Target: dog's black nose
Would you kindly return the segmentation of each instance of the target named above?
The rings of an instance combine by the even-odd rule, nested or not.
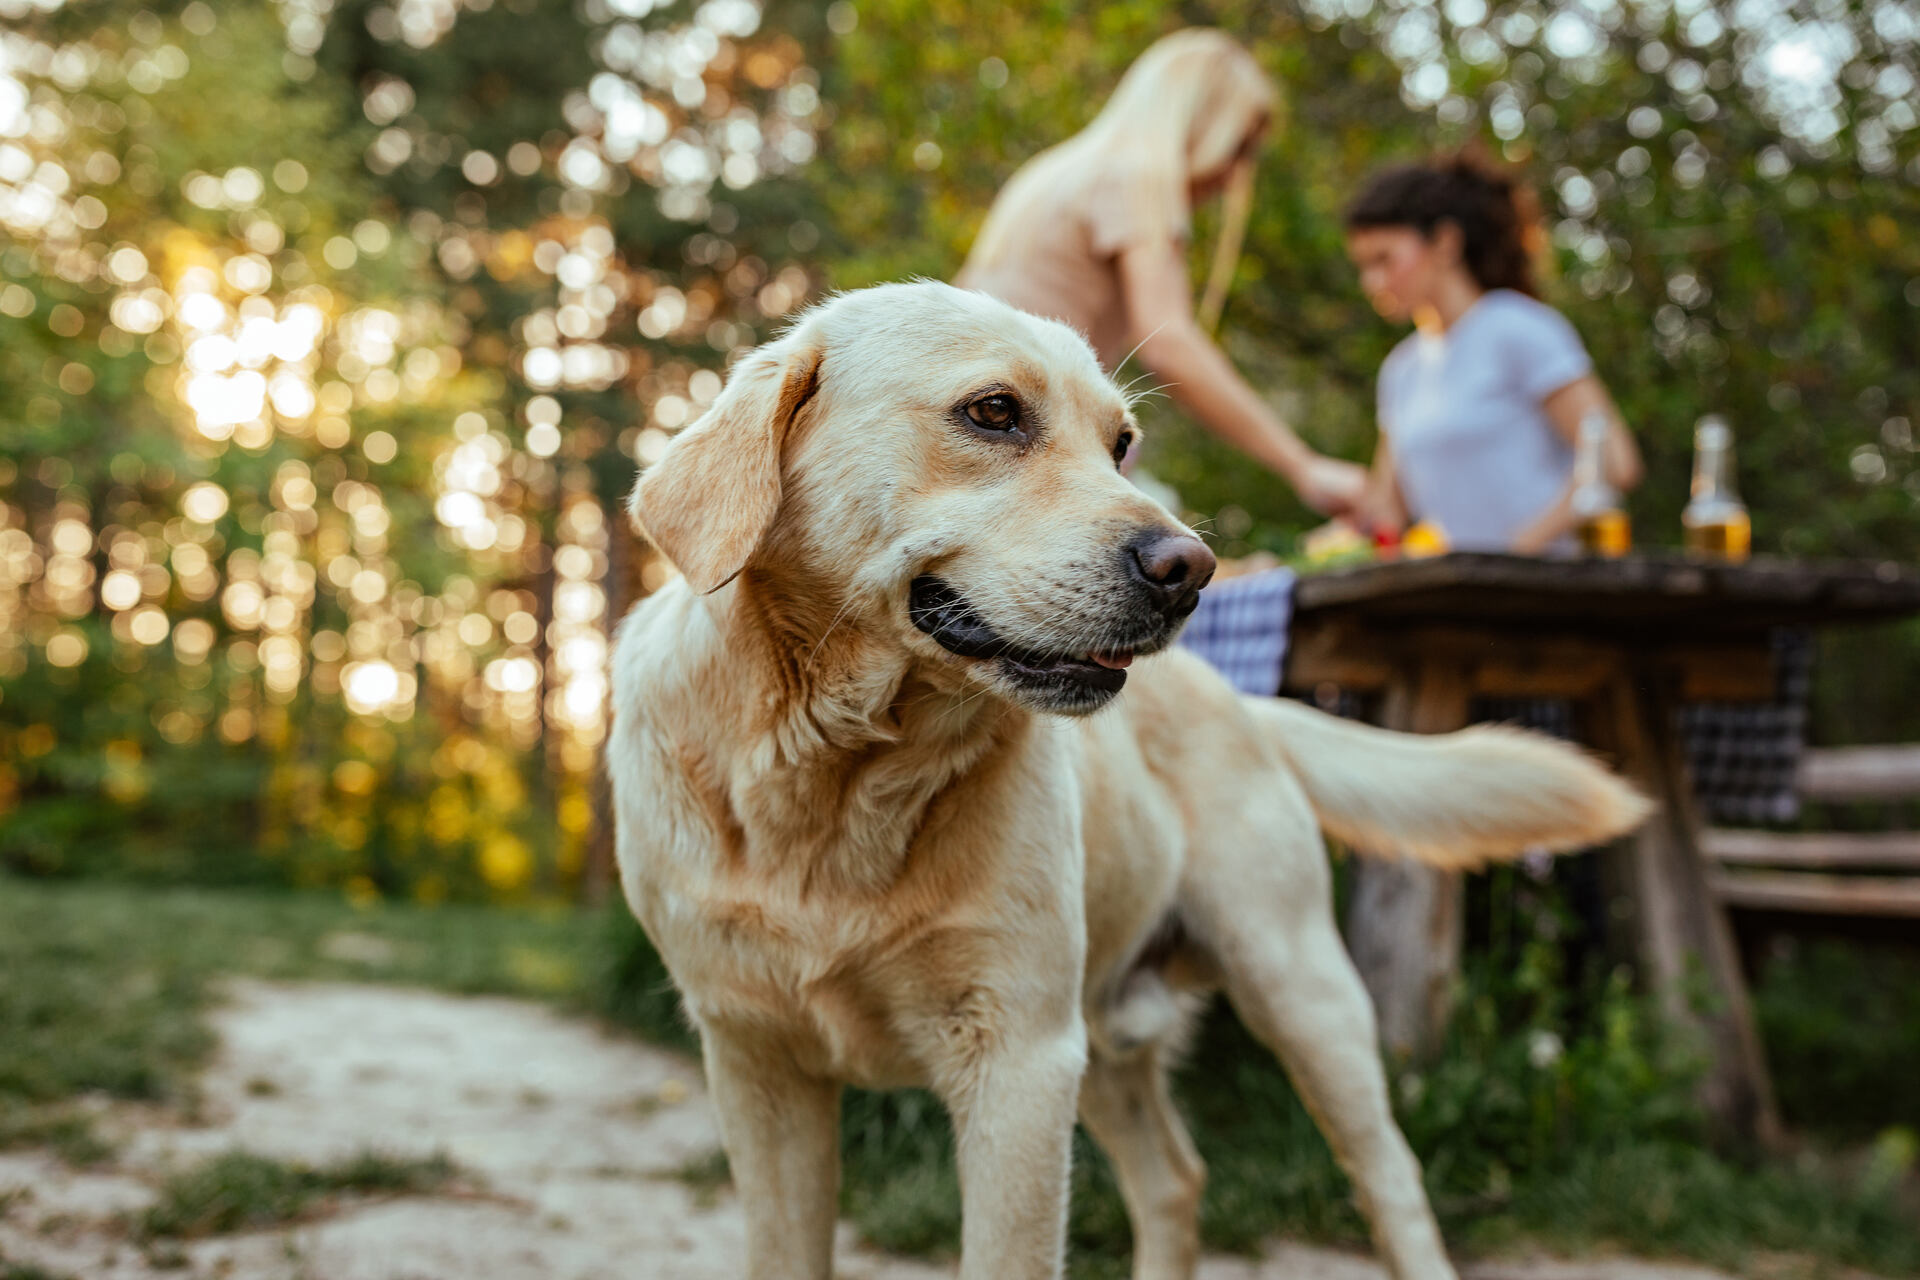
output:
[[[1162,608],[1171,613],[1185,614],[1195,606],[1200,590],[1209,582],[1216,568],[1216,557],[1198,538],[1187,534],[1170,534],[1162,529],[1140,531],[1128,546],[1128,563],[1132,574],[1156,596]]]

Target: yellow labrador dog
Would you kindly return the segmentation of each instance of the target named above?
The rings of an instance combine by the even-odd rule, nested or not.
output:
[[[1642,815],[1634,792],[1569,748],[1499,728],[1417,740],[1337,720],[1289,702],[1238,696],[1200,660],[1169,647],[1214,566],[1206,546],[1116,470],[1137,429],[1127,403],[1077,334],[979,295],[924,282],[842,295],[739,364],[713,408],[645,472],[632,498],[633,517],[683,574],[635,609],[617,638],[612,768],[624,894],[669,967],[695,1025],[748,1227],[748,1273],[757,1280],[829,1277],[837,1195],[837,1117],[840,1086],[928,1086],[945,1101],[955,1126],[964,1212],[962,1277],[1031,1280],[1060,1275],[1075,1113],[1112,1158],[1136,1230],[1135,1276],[1173,1279],[1193,1274],[1203,1167],[1168,1095],[1168,1070],[1196,991],[1222,987],[1249,1028],[1279,1054],[1355,1185],[1380,1251],[1398,1277],[1452,1276],[1413,1156],[1391,1117],[1370,1004],[1335,930],[1321,832],[1448,866],[1612,837]]]

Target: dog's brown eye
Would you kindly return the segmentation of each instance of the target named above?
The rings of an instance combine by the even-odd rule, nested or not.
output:
[[[1134,434],[1130,431],[1124,431],[1119,434],[1113,447],[1112,457],[1117,467],[1123,463],[1135,440]]]
[[[992,431],[1013,431],[1020,425],[1020,406],[1013,396],[1003,394],[993,394],[967,404],[965,411],[968,417],[976,426]]]

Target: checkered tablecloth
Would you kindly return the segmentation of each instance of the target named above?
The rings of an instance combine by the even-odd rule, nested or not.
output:
[[[1278,692],[1290,625],[1292,592],[1297,577],[1291,569],[1274,568],[1215,583],[1205,589],[1178,642],[1214,666],[1241,693],[1270,696]]]
[[[1804,748],[1812,653],[1810,638],[1803,632],[1780,632],[1773,641],[1779,690],[1773,700],[1760,703],[1692,703],[1678,709],[1678,726],[1703,819],[1724,823],[1789,822],[1799,811],[1793,780]],[[1207,660],[1241,693],[1270,696],[1278,691],[1286,652],[1295,574],[1281,567],[1209,585],[1179,642]],[[1474,720],[1514,723],[1566,739],[1575,737],[1574,709],[1564,700],[1520,699],[1478,699],[1473,708]],[[1349,695],[1329,709],[1360,716],[1365,704]]]
[[[1773,636],[1776,694],[1772,701],[1751,703],[1705,702],[1682,705],[1677,718],[1703,820],[1722,823],[1751,824],[1792,821],[1800,810],[1794,782],[1805,744],[1813,653],[1812,637],[1804,631],[1780,631]]]

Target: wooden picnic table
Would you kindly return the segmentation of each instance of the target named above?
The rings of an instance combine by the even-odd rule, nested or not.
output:
[[[1920,613],[1920,572],[1897,564],[1756,559],[1737,565],[1653,552],[1620,559],[1536,559],[1499,554],[1461,553],[1426,559],[1385,562],[1301,577],[1296,590],[1284,689],[1309,694],[1332,688],[1384,695],[1381,719],[1389,727],[1426,734],[1464,727],[1474,697],[1557,698],[1573,702],[1581,735],[1657,801],[1658,811],[1639,832],[1608,855],[1604,869],[1611,915],[1624,923],[1641,973],[1672,1022],[1697,1036],[1710,1061],[1700,1101],[1724,1131],[1776,1139],[1778,1117],[1731,930],[1712,892],[1674,713],[1683,700],[1767,700],[1776,694],[1771,633],[1780,627],[1813,628],[1884,621]],[[1436,1046],[1458,975],[1462,924],[1461,877],[1405,862],[1360,861],[1348,912],[1348,944],[1375,1000],[1387,1049],[1416,1055]]]

